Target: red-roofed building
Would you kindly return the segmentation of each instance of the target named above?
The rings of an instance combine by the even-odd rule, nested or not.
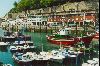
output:
[[[80,14],[77,15],[77,14],[72,15],[74,14],[71,15],[60,15],[52,16],[49,18],[48,19],[48,25],[50,23],[51,24],[56,23],[57,24],[63,22],[68,23],[72,22],[70,23],[75,24],[77,21],[78,25],[79,26],[80,26],[84,24],[84,20],[89,20],[90,21],[89,24],[93,24],[91,25],[95,26],[95,22],[96,18],[95,20],[95,14],[93,13],[86,13],[85,16]]]

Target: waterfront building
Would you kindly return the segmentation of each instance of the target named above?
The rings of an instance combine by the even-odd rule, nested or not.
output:
[[[34,26],[46,25],[47,23],[47,16],[37,15],[29,15],[27,19],[27,22],[29,22],[33,23]]]
[[[38,15],[33,15],[29,14],[31,15],[27,15],[27,17],[26,17],[22,19],[21,20],[23,21],[19,24],[22,26],[27,27],[29,28],[30,27],[36,27],[37,26],[38,27],[42,25],[46,25],[47,23],[47,17],[46,16]]]
[[[37,15],[27,15],[27,16],[23,14],[24,15],[20,15],[15,18],[17,19],[8,19],[6,23],[8,23],[8,24],[10,27],[13,26],[18,29],[22,29],[23,27],[28,28],[37,27],[42,26],[47,24],[47,16]],[[6,24],[1,23],[4,25]]]
[[[5,18],[1,18],[0,26],[3,28],[6,28],[8,26],[7,19]]]
[[[83,12],[79,13],[73,13],[62,15],[52,15],[48,17],[48,24],[52,25],[56,24],[54,25],[58,25],[64,23],[65,23],[69,26],[73,26],[77,23],[79,27],[83,26],[85,22],[84,20],[85,20],[91,25],[95,26],[96,19],[95,14],[96,13],[86,13]]]

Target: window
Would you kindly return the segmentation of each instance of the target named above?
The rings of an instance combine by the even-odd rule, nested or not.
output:
[[[45,22],[42,22],[42,24],[43,26]]]
[[[74,24],[74,22],[68,22],[68,24]]]
[[[56,24],[59,25],[59,23]]]
[[[46,20],[45,23],[46,24],[47,24]]]
[[[37,22],[37,25],[39,25],[39,22]]]
[[[80,26],[83,26],[83,22],[80,22]]]

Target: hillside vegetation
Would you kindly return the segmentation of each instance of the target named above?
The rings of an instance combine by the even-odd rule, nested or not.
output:
[[[24,11],[37,9],[42,8],[56,6],[61,5],[67,2],[75,2],[86,1],[84,0],[21,0],[18,2],[15,1],[14,4],[14,9],[13,7],[10,11],[10,13],[15,13]]]

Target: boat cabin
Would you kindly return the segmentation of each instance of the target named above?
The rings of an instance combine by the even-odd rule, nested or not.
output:
[[[63,28],[65,29],[60,29],[58,34],[61,35],[66,35],[71,34],[71,28]]]

